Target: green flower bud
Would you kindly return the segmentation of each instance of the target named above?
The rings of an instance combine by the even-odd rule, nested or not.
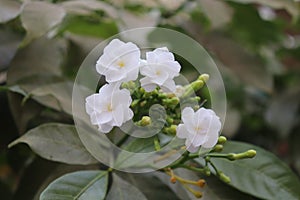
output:
[[[254,150],[248,150],[246,153],[246,154],[248,158],[252,158],[256,156],[256,151]]]
[[[223,146],[224,145],[218,144],[214,147],[213,151],[216,152],[221,152],[223,150]]]
[[[224,136],[220,136],[218,139],[218,144],[224,144],[227,140],[228,139]]]
[[[175,135],[176,133],[177,125],[172,125],[169,127],[164,128],[164,131],[167,133],[165,134]]]
[[[209,75],[207,74],[203,74],[199,76],[198,80],[201,80],[206,83],[209,79]]]
[[[218,175],[219,179],[226,183],[230,183],[231,182],[230,177],[229,177],[222,172],[220,171],[219,170]]]
[[[145,126],[152,124],[151,123],[151,118],[148,116],[143,116],[141,120],[140,119],[140,124],[138,125]]]

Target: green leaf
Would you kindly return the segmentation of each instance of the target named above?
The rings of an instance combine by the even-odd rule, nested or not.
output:
[[[4,23],[12,19],[13,19],[18,16],[21,10],[21,5],[18,1],[10,0],[0,0],[0,23]]]
[[[33,151],[42,157],[51,160],[65,163],[70,164],[93,164],[98,162],[86,149],[79,138],[75,128],[73,125],[69,125],[54,123],[50,123],[39,126],[27,132],[27,133],[10,144],[9,147],[11,147],[19,143],[25,143],[29,145]]]
[[[71,82],[63,82],[59,83],[49,84],[39,87],[31,91],[29,95],[38,102],[44,105],[52,108],[56,110],[63,111],[71,115],[72,115],[72,95],[73,83]]]
[[[299,8],[297,2],[293,0],[284,0],[286,1],[278,0],[229,0],[232,1],[237,2],[243,4],[247,4],[251,3],[263,5],[268,6],[275,9],[284,9],[288,11],[294,18],[297,18],[299,15]]]
[[[105,198],[108,182],[108,174],[106,171],[102,171],[80,171],[72,173],[67,174],[59,178],[50,184],[43,192],[40,197],[40,200],[101,200]]]
[[[27,30],[27,35],[25,39],[25,44],[35,38],[37,38],[45,34],[56,26],[60,24],[65,16],[65,10],[60,6],[52,4],[45,2],[29,2],[24,5],[21,15],[21,19],[23,27]]]
[[[283,199],[296,200],[300,198],[300,182],[297,176],[291,171],[289,167],[273,154],[259,147],[241,142],[228,141],[224,146],[224,153],[235,152],[242,152],[251,149],[258,151],[256,157],[252,159],[234,161],[230,161],[223,159],[211,159],[217,168],[222,171],[232,179],[230,185],[241,191],[263,199],[281,200]]]
[[[34,41],[29,45],[19,50],[13,59],[10,65],[10,69],[7,76],[8,85],[15,85],[16,83],[27,79],[27,84],[36,84],[36,86],[40,86],[46,83],[46,77],[55,76],[61,76],[62,72],[60,68],[63,62],[64,56],[66,53],[67,45],[65,40],[59,39],[48,39],[43,37]],[[53,80],[50,81],[53,83]]]
[[[134,186],[129,183],[125,181],[117,175],[113,174],[113,182],[110,190],[106,198],[106,200],[147,200],[147,199],[143,193]]]

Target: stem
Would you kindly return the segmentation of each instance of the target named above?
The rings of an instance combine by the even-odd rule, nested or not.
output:
[[[116,146],[120,147],[123,143],[124,144],[129,137],[129,135],[127,134],[121,138],[117,143]]]

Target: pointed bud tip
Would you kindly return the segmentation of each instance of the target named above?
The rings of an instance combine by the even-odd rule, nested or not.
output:
[[[256,156],[256,151],[251,149],[252,150],[248,150],[247,153],[247,157],[252,158]]]
[[[209,75],[207,74],[203,74],[201,75],[200,75],[199,79],[203,81],[203,82],[207,82],[209,79]]]

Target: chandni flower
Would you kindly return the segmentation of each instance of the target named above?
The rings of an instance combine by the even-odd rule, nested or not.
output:
[[[174,60],[174,55],[165,47],[161,48],[158,48],[151,52],[146,52],[146,60],[142,64],[140,71],[145,77],[140,80],[142,87],[148,92],[153,91],[158,85],[162,89],[167,92],[174,92],[176,89],[175,83],[173,79],[174,77],[178,76],[181,68],[180,64]]]
[[[130,42],[125,43],[117,39],[113,39],[104,49],[103,55],[99,58],[96,64],[96,71],[102,75],[105,75],[106,80],[108,83],[119,82],[124,82],[137,79],[139,70],[140,54],[140,49],[134,44]]]
[[[183,124],[179,124],[177,128],[176,132],[177,137],[186,139],[185,144],[189,152],[196,152],[199,148],[201,146],[205,148],[210,148],[216,145],[221,127],[221,123],[219,118],[213,110],[209,109],[201,108],[195,112],[191,107],[185,107],[182,112],[182,118]]]
[[[115,126],[119,127],[125,122],[133,118],[133,112],[129,107],[132,101],[130,93],[127,89],[119,89],[119,84],[106,84],[100,88],[99,93],[90,95],[86,99],[86,111],[90,116],[91,123],[98,126],[99,131],[104,133],[108,133]]]

